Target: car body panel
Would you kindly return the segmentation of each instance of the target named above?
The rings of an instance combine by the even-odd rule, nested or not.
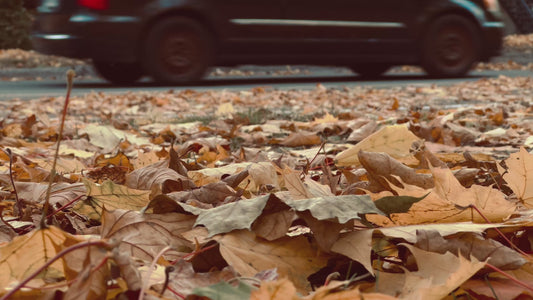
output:
[[[42,0],[35,23],[32,38],[36,50],[45,53],[71,57],[122,62],[134,62],[140,60],[146,35],[155,23],[170,16],[185,16],[196,20],[207,28],[212,35],[216,65],[259,64],[312,64],[349,65],[361,62],[400,64],[416,64],[420,62],[420,44],[425,31],[434,19],[445,14],[459,14],[468,18],[478,26],[483,46],[482,61],[501,52],[503,25],[497,14],[483,9],[482,0],[331,0],[325,2],[317,0],[110,0],[109,10],[98,11],[80,7],[73,0]]]

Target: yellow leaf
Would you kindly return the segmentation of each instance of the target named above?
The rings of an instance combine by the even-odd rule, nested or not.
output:
[[[16,237],[9,243],[0,248],[0,279],[0,293],[11,283],[15,281],[21,281],[30,275],[52,258],[65,247],[71,246],[85,240],[79,237],[73,236],[56,227],[52,226],[46,229],[35,230],[25,235]],[[57,260],[39,275],[38,278],[45,278],[48,280],[62,280],[64,276],[64,266],[62,260]],[[36,286],[30,283],[31,286]]]
[[[470,188],[463,187],[452,173],[450,169],[436,168],[431,168],[435,181],[435,185],[434,192],[446,201],[462,208],[466,208],[470,205],[475,205],[487,219],[493,222],[499,222],[506,218],[516,210],[516,206],[506,199],[505,195],[501,192],[491,187],[487,187],[478,185],[474,185]],[[478,222],[484,222],[484,219],[477,212],[473,212],[473,221]]]
[[[401,158],[409,155],[409,150],[413,142],[420,140],[407,127],[406,125],[394,125],[385,127],[366,138],[354,146],[338,154],[335,159],[336,166],[346,166],[359,165],[358,155],[359,151],[380,152],[386,153],[395,158]]]
[[[316,124],[331,123],[335,123],[339,121],[339,119],[328,113],[326,113],[326,115],[322,118],[316,118],[313,123]]]
[[[126,186],[116,184],[109,180],[105,181],[100,185],[87,180],[83,180],[87,190],[87,199],[83,201],[79,201],[74,208],[74,210],[83,215],[87,216],[91,219],[96,220],[100,220],[104,204],[108,210],[120,209],[131,210],[139,210],[148,204],[150,191],[146,191],[127,188]]]
[[[519,200],[521,200],[527,208],[532,209],[533,207],[533,156],[525,150],[525,148],[521,147],[518,153],[511,154],[509,158],[505,162],[508,168],[507,173],[498,163],[497,165],[499,170],[503,177],[515,194]]]
[[[417,261],[418,271],[407,273],[406,275],[402,298],[409,299],[440,300],[446,296],[475,274],[485,266],[485,262],[481,262],[472,256],[469,260],[460,255],[458,257],[449,252],[441,254],[423,251],[411,245],[404,244],[411,252]]]
[[[219,105],[215,114],[218,117],[226,117],[230,116],[235,113],[235,110],[233,106],[230,102],[229,102]]]

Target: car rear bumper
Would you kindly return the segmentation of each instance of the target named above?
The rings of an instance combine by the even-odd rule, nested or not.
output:
[[[75,58],[89,58],[102,61],[125,62],[132,62],[138,60],[139,50],[138,52],[140,25],[138,19],[132,17],[112,16],[101,16],[88,13],[82,13],[69,16],[57,14],[41,14],[36,18],[31,37],[34,49],[40,53],[58,55]]]

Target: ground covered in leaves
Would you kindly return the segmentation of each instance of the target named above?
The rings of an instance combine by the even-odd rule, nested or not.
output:
[[[0,189],[2,217],[0,224],[0,294],[5,298],[124,299],[313,299],[523,299],[533,298],[533,265],[530,258],[533,198],[533,156],[527,152],[533,147],[533,79],[500,77],[446,87],[426,86],[379,89],[360,87],[331,90],[319,85],[312,91],[278,91],[260,87],[245,91],[196,92],[191,90],[115,95],[96,93],[70,99],[62,142],[57,142],[64,97],[0,102]]]

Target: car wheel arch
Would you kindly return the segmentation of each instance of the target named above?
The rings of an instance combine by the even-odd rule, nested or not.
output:
[[[480,38],[482,38],[481,34],[482,30],[481,24],[479,19],[473,14],[470,11],[458,8],[440,11],[430,16],[419,22],[417,28],[419,28],[418,32],[416,32],[416,38],[418,51],[422,51],[424,38],[427,34],[433,21],[446,16],[454,15],[462,17],[474,24],[477,30],[480,34]]]
[[[424,36],[426,35],[432,22],[442,17],[450,15],[454,15],[462,17],[469,20],[471,22],[476,26],[477,30],[481,32],[481,21],[471,9],[466,9],[463,7],[455,7],[424,15],[427,16],[418,22],[417,27],[419,29],[416,33],[416,41],[422,41]]]

